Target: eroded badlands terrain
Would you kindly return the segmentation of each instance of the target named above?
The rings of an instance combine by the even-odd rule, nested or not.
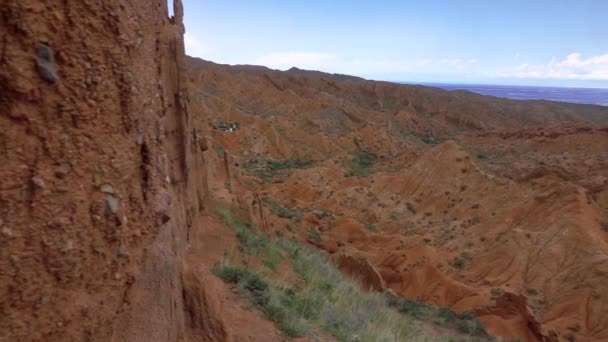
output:
[[[538,101],[525,102],[479,96],[468,92],[449,92],[433,88],[367,81],[349,76],[325,74],[294,69],[282,73],[255,66],[226,66],[189,58],[192,106],[194,113],[207,122],[212,137],[211,148],[226,158],[224,178],[216,183],[216,192],[250,192],[262,200],[262,211],[252,210],[251,216],[268,230],[308,241],[341,260],[342,269],[368,281],[372,287],[459,311],[473,310],[490,331],[499,336],[534,341],[548,339],[592,341],[608,340],[608,109]]]

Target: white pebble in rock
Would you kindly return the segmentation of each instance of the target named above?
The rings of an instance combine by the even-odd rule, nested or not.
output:
[[[119,203],[118,199],[111,195],[107,195],[106,198],[106,215],[108,216],[112,216],[116,214],[118,210],[119,204]]]
[[[32,182],[32,183],[38,187],[43,189],[46,188],[46,187],[45,183],[42,178],[38,176],[35,176],[31,178]]]
[[[4,236],[9,237],[9,238],[14,236],[12,230],[6,227],[3,227],[1,231]]]
[[[100,188],[101,192],[108,194],[114,194],[113,187],[111,185],[107,184],[102,184]]]
[[[59,178],[63,178],[64,177],[69,173],[71,169],[71,165],[68,163],[64,163],[58,167],[55,172],[55,176]]]

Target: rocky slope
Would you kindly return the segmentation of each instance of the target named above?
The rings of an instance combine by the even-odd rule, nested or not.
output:
[[[240,209],[260,232],[304,240],[328,252],[344,272],[361,278],[369,289],[388,292],[460,311],[473,310],[495,335],[531,340],[607,340],[607,239],[605,223],[608,205],[606,108],[542,102],[518,102],[416,86],[405,86],[296,69],[280,72],[253,66],[229,67],[184,57],[181,1],[173,0],[173,16],[169,18],[166,1],[84,1],[69,3],[7,0],[0,10],[0,104],[0,309],[0,341],[281,341],[287,338],[259,312],[247,310],[234,290],[211,273],[212,266],[237,244],[237,236],[212,214],[219,203]]]
[[[230,175],[267,202],[259,219],[270,230],[305,239],[335,256],[344,270],[365,278],[371,287],[462,311],[473,310],[494,334],[508,338],[523,338],[529,341],[577,340],[608,341],[605,281],[608,269],[607,195],[608,185],[608,108],[537,101],[513,101],[417,86],[405,86],[341,76],[296,70],[281,72],[253,66],[228,67],[190,58],[193,111],[207,118],[217,153],[229,155]]]

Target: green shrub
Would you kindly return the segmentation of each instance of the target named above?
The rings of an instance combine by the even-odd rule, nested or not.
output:
[[[416,208],[415,207],[411,202],[407,202],[406,205],[406,207],[411,213],[416,214],[417,212]]]
[[[333,216],[333,213],[329,211],[317,209],[316,208],[313,212],[317,219],[321,220],[322,219]]]
[[[282,205],[281,203],[267,199],[263,200],[270,205],[270,208],[273,213],[282,218],[287,218],[294,219],[297,221],[301,221],[302,217],[302,213],[300,211],[292,210]]]
[[[244,169],[256,175],[264,183],[271,183],[275,177],[286,177],[287,175],[286,170],[293,169],[298,169],[308,167],[314,162],[310,159],[284,160],[256,159],[251,159],[244,165]]]
[[[268,167],[272,170],[283,170],[297,168],[304,168],[309,166],[312,164],[312,160],[308,159],[304,159],[300,160],[270,160],[266,161]]]
[[[466,263],[465,259],[459,256],[457,257],[455,257],[450,263],[451,266],[457,269],[462,269],[465,267]]]
[[[365,177],[371,175],[373,167],[378,157],[373,153],[369,151],[363,150],[357,150],[354,155],[350,162],[350,171],[346,176]]]
[[[266,252],[266,256],[263,260],[262,262],[265,266],[274,271],[283,258],[283,252],[273,244],[271,244],[267,247]]]
[[[491,294],[491,299],[495,300],[496,299],[500,297],[504,294],[504,290],[501,288],[492,288],[490,292]]]
[[[319,231],[313,228],[308,227],[306,230],[307,235],[312,241],[319,242],[321,241],[321,235]]]
[[[492,341],[493,339],[487,332],[484,326],[475,316],[472,312],[468,312],[456,313],[448,308],[437,308],[420,302],[405,298],[399,298],[391,295],[387,295],[387,301],[388,305],[396,309],[403,314],[410,315],[419,320],[424,321],[429,321],[443,327],[456,329],[464,334],[476,337],[476,340],[488,340]]]
[[[240,250],[248,254],[258,255],[262,251],[266,250],[269,245],[269,240],[267,236],[254,232],[249,223],[248,223],[238,217],[234,216],[230,209],[226,208],[216,208],[215,212],[223,222],[234,230],[240,242],[239,247]]]
[[[368,222],[364,222],[363,224],[366,229],[371,232],[377,232],[378,230],[376,226]]]
[[[222,146],[216,145],[214,149],[215,151],[220,157],[224,157],[225,151]]]
[[[466,334],[474,336],[487,336],[488,334],[485,327],[471,312],[467,312],[457,315],[456,325],[459,331]]]

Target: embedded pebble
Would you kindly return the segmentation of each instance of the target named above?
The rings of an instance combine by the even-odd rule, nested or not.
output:
[[[118,199],[111,195],[106,196],[106,215],[108,216],[112,216],[116,214],[118,210],[119,204],[119,203]]]
[[[33,178],[32,176],[32,183],[36,185],[38,187],[44,189],[46,186],[42,178],[38,176],[34,176]]]
[[[37,62],[37,68],[39,73],[43,79],[50,83],[55,83],[60,79],[55,69],[54,64],[53,52],[51,48],[43,44],[39,44],[36,48]]]
[[[100,188],[101,192],[103,192],[107,194],[114,194],[113,187],[111,185],[107,184],[102,184]]]
[[[128,257],[129,255],[123,248],[119,248],[117,252],[117,256],[120,257]]]
[[[1,231],[3,235],[7,236],[8,237],[12,237],[14,236],[12,230],[10,228],[4,227]]]
[[[73,240],[68,240],[66,243],[65,248],[64,246],[64,251],[70,251],[74,249],[74,244]]]
[[[62,178],[66,176],[71,170],[71,165],[68,163],[64,163],[58,167],[55,172],[55,176],[59,178]]]

